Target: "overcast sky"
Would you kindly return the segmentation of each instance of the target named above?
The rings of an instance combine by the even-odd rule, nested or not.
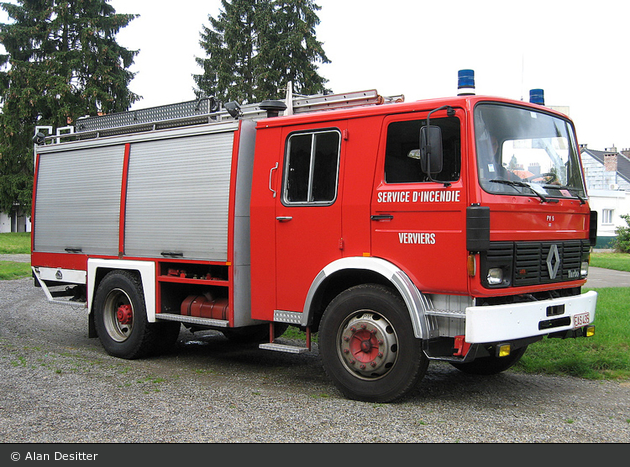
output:
[[[474,69],[477,93],[528,100],[530,88],[544,88],[546,105],[568,107],[577,129],[579,142],[600,150],[614,145],[620,150],[630,147],[630,104],[629,87],[630,65],[628,20],[630,11],[627,0],[601,0],[594,2],[575,0],[531,0],[519,2],[508,0],[315,0],[320,7],[317,35],[332,63],[320,67],[320,73],[329,80],[328,86],[337,93],[376,88],[382,95],[404,94],[406,101],[457,94],[457,70]],[[137,75],[130,85],[133,91],[144,97],[134,108],[167,104],[194,99],[192,75],[200,72],[193,58],[204,55],[199,46],[199,34],[203,24],[208,25],[208,15],[218,16],[221,0],[109,0],[117,12],[141,14],[117,36],[120,43],[128,48],[141,50],[132,69]]]

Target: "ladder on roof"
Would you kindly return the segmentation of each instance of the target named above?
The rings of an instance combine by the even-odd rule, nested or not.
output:
[[[199,124],[232,121],[236,118],[247,119],[264,118],[268,116],[268,105],[281,103],[287,108],[278,114],[288,115],[373,105],[405,101],[403,95],[386,97],[380,96],[376,90],[359,91],[339,94],[306,96],[302,95],[293,95],[291,83],[288,84],[285,101],[265,101],[261,103],[247,104],[240,106],[234,103],[223,104],[211,97],[179,103],[92,117],[85,117],[78,119],[73,136],[84,137],[95,137],[154,130]],[[53,138],[58,142],[58,138]]]

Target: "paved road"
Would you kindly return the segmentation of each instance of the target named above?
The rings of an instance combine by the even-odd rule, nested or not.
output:
[[[591,288],[616,287],[630,287],[630,273],[594,267],[589,267],[589,275],[587,280],[586,287]]]

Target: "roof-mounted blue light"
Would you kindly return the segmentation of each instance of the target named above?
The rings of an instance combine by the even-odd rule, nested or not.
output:
[[[542,89],[531,89],[530,92],[530,103],[538,104],[540,105],[544,105],[544,90]]]
[[[458,70],[458,95],[475,95],[475,87],[474,70],[468,69]]]

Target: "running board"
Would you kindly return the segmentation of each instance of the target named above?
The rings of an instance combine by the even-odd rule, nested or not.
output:
[[[283,344],[278,343],[274,342],[272,343],[265,343],[259,344],[259,348],[261,349],[281,352],[288,353],[299,354],[309,352],[309,349],[306,347],[302,347]]]
[[[164,320],[181,322],[185,323],[203,325],[216,327],[225,328],[229,327],[229,320],[219,320],[215,319],[175,314],[165,313],[156,313],[155,316],[156,319]]]
[[[289,353],[298,354],[305,353],[311,351],[311,334],[310,327],[306,327],[306,346],[304,347],[285,344],[280,343],[275,340],[274,331],[274,323],[270,323],[270,342],[258,344],[260,349],[282,352]]]
[[[446,310],[427,310],[423,313],[428,316],[432,316],[445,317],[455,319],[455,318],[460,319],[465,319],[466,317],[465,312]]]

